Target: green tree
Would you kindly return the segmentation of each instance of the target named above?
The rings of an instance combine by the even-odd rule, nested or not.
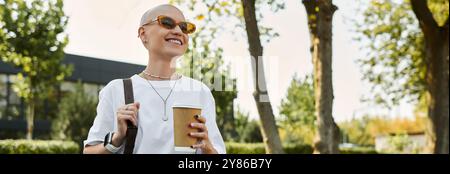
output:
[[[0,56],[4,62],[8,62],[22,70],[17,75],[17,80],[14,84],[13,89],[17,92],[20,97],[24,98],[27,103],[27,139],[32,139],[33,131],[33,126],[36,104],[43,101],[49,94],[53,93],[58,85],[64,78],[70,74],[71,70],[68,66],[61,65],[61,61],[64,56],[64,48],[68,42],[67,36],[63,33],[68,19],[63,12],[63,0],[51,0],[47,1],[39,0],[34,1],[14,0],[5,0],[0,2],[0,15],[2,20],[0,22],[0,42],[0,50],[1,48]]]
[[[82,83],[78,82],[75,86],[75,90],[69,93],[63,97],[59,104],[59,112],[56,119],[52,123],[52,139],[65,140],[71,140],[79,143],[80,142],[85,139],[88,132],[95,117],[97,102],[96,98],[94,96],[90,96],[85,90]]]
[[[262,137],[260,129],[260,126],[257,120],[250,120],[248,111],[247,113],[238,108],[237,113],[236,111],[235,125],[238,136],[237,142],[248,143],[257,143],[262,142]]]
[[[303,80],[295,76],[292,81],[287,91],[286,98],[282,100],[280,107],[280,119],[278,120],[280,127],[286,131],[285,143],[303,143],[312,144],[315,133],[316,126],[315,125],[316,118],[315,113],[315,107],[314,88],[312,78],[311,76],[306,76]]]
[[[339,153],[338,145],[340,137],[340,132],[338,127],[334,121],[332,114],[332,109],[334,96],[333,95],[332,72],[332,23],[333,15],[337,8],[332,2],[332,0],[302,0],[307,13],[308,25],[310,33],[311,48],[310,49],[312,57],[314,76],[315,101],[315,105],[317,113],[318,131],[314,145],[316,152],[323,153]]]
[[[449,0],[412,0],[398,1],[386,0],[378,1],[372,0],[363,11],[363,18],[362,22],[356,22],[357,30],[360,35],[358,39],[363,40],[368,51],[367,57],[359,59],[365,79],[372,84],[373,100],[388,107],[395,106],[402,98],[415,102],[423,96],[428,98],[428,112],[435,140],[435,153],[448,153],[449,129],[448,77],[449,73],[448,64],[448,29]]]
[[[358,119],[354,119],[340,123],[339,126],[341,129],[342,133],[346,138],[346,142],[352,143],[364,146],[374,146],[374,139],[376,135],[373,135],[369,132],[368,127],[371,121],[371,119],[368,115]]]

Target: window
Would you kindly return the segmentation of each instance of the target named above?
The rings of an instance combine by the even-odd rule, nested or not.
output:
[[[0,75],[0,118],[1,120],[4,116],[5,118],[5,114],[7,106],[7,87],[8,89],[7,80],[7,75],[1,74]]]

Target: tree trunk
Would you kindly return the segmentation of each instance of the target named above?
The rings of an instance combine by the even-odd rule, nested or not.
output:
[[[426,81],[428,93],[430,97],[430,100],[428,108],[428,114],[431,121],[431,127],[433,131],[434,143],[434,153],[441,154],[449,154],[449,74],[449,44],[448,46],[449,38],[449,24],[448,17],[444,26],[439,26],[433,17],[427,5],[427,2],[423,0],[411,0],[412,8],[419,22],[420,28],[424,34],[425,44],[425,61],[427,65]]]
[[[28,104],[27,108],[28,112],[26,118],[27,124],[27,128],[26,139],[28,140],[32,140],[33,138],[34,120],[34,113],[35,100],[33,99],[32,98]]]
[[[275,153],[277,154],[284,153],[273,113],[271,104],[268,97],[268,92],[266,88],[265,76],[264,71],[262,55],[263,55],[263,49],[260,40],[260,34],[257,23],[255,12],[255,0],[242,0],[247,35],[248,37],[249,48],[250,54],[252,58],[252,68],[255,75],[255,86],[254,99],[257,105],[258,112],[260,116],[262,128],[261,128],[266,150],[266,153]]]
[[[340,136],[339,129],[334,120],[332,114],[333,97],[332,74],[332,19],[334,12],[338,8],[334,5],[333,5],[331,0],[302,0],[307,12],[309,30],[310,30],[312,60],[314,68],[314,78],[315,98],[318,126],[318,133],[314,145],[315,153],[327,154],[332,153],[339,153],[338,145]]]

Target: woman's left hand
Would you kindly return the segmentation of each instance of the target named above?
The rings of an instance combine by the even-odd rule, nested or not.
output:
[[[208,136],[208,132],[207,128],[205,124],[206,122],[206,118],[200,115],[197,115],[196,118],[199,122],[197,123],[191,123],[190,126],[191,128],[195,128],[199,130],[198,132],[190,132],[189,135],[190,136],[198,139],[198,143],[192,146],[192,148],[198,148],[202,149],[202,152],[206,154],[217,154],[217,152],[214,148]]]

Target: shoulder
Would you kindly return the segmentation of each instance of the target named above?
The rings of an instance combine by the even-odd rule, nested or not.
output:
[[[122,79],[115,79],[111,81],[107,84],[107,85],[100,90],[100,96],[108,95],[113,93],[118,90],[123,90],[123,84]]]
[[[182,83],[189,84],[192,88],[194,90],[199,90],[203,93],[211,94],[211,90],[210,89],[207,85],[200,81],[186,76],[183,76],[183,78],[184,82]]]
[[[210,87],[209,87],[204,83],[198,80],[190,78],[191,77],[182,77],[185,78],[185,81],[190,82],[188,83],[193,85],[191,87],[193,91],[198,92],[199,95],[200,93],[200,100],[206,104],[207,105],[214,105],[215,101],[215,100],[212,94]]]

